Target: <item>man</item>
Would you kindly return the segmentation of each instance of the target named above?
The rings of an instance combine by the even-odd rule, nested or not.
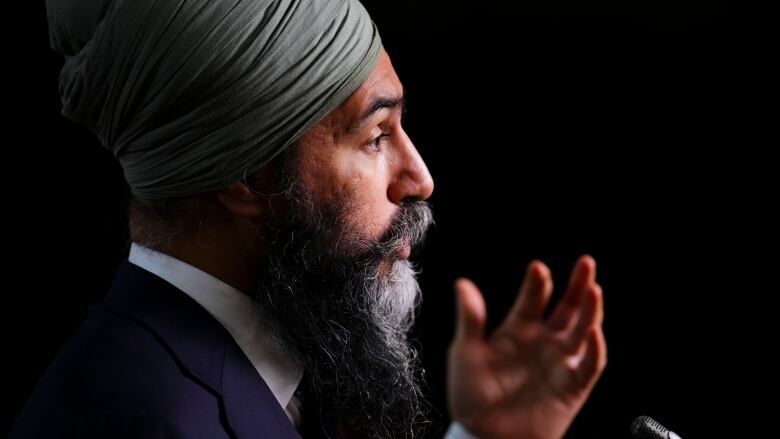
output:
[[[95,307],[39,383],[10,436],[14,437],[411,437],[423,434],[426,425],[419,366],[406,336],[420,295],[410,255],[433,220],[426,200],[434,190],[431,175],[402,127],[403,87],[365,9],[355,0],[266,1],[53,1],[47,3],[53,47],[68,57],[60,79],[64,115],[91,128],[120,161],[133,195],[130,217],[132,248],[105,300]],[[448,363],[448,402],[455,423],[448,434],[453,437],[510,438],[560,438],[588,396],[606,363],[600,288],[595,281],[595,262],[586,255],[578,262],[563,300],[546,320],[543,316],[552,288],[550,273],[541,262],[530,263],[516,303],[501,326],[487,339],[484,333],[485,307],[477,287],[466,279],[457,280],[458,324]]]

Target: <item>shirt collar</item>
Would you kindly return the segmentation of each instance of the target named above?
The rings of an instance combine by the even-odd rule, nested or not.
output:
[[[280,345],[266,333],[256,310],[257,305],[250,297],[206,272],[169,255],[132,243],[130,249],[129,262],[154,274],[176,287],[189,296],[199,304],[226,328],[268,386],[282,408],[287,406],[300,382],[303,374],[303,367],[286,353]]]

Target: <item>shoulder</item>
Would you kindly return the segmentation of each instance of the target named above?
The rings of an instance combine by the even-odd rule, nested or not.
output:
[[[51,426],[47,430],[36,433],[35,437],[64,438],[102,438],[106,437],[117,438],[182,438],[191,437],[173,421],[157,413],[152,413],[144,411],[123,411],[109,410],[94,412],[61,425]],[[11,438],[16,437],[12,431]],[[17,437],[25,437],[23,434]]]
[[[186,437],[186,431],[201,431],[198,436],[220,437],[225,433],[220,417],[220,397],[192,376],[159,337],[142,323],[95,305],[91,309],[87,319],[68,342],[38,384],[17,421],[15,437]]]

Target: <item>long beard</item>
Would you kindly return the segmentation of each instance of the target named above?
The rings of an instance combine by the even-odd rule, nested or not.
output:
[[[381,239],[366,238],[347,221],[351,207],[345,198],[318,209],[310,196],[296,181],[287,193],[290,208],[285,218],[275,221],[265,232],[270,233],[267,270],[262,273],[256,299],[268,329],[304,364],[307,398],[315,398],[325,420],[360,437],[382,438],[415,437],[427,425],[425,404],[421,394],[422,372],[416,352],[407,339],[421,297],[413,264],[394,255],[404,243],[416,248],[423,241],[426,230],[433,222],[431,210],[425,201],[404,204]]]

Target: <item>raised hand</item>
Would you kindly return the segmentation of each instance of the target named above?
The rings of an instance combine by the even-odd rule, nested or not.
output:
[[[552,292],[552,280],[549,269],[539,260],[530,263],[518,297],[502,324],[486,339],[484,332],[486,313],[484,299],[475,284],[464,278],[456,280],[458,319],[456,334],[449,351],[447,384],[450,415],[470,432],[481,439],[504,438],[543,439],[561,438],[586,400],[606,364],[606,345],[601,326],[603,312],[601,287],[595,282],[595,261],[589,256],[582,256],[573,269],[566,292],[550,316],[544,320],[544,312]]]

